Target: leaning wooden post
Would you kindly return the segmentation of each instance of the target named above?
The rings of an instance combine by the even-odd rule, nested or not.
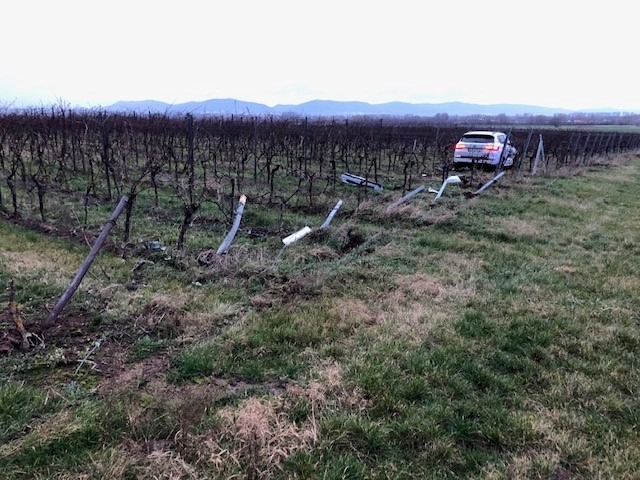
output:
[[[217,255],[225,254],[230,246],[238,230],[243,213],[246,201],[246,196],[242,195],[239,201],[236,212],[236,216],[232,228],[225,238],[223,242],[220,246],[217,251]]]
[[[99,251],[102,247],[109,233],[128,201],[128,196],[123,196],[113,212],[110,219],[104,227],[98,238],[77,273],[75,277],[56,305],[44,324],[46,328],[52,326],[59,314],[71,298],[77,289]]]

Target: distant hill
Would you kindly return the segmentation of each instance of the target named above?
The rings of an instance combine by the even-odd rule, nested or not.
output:
[[[119,101],[105,108],[110,111],[115,111],[147,113],[175,113],[182,114],[186,113],[199,114],[217,114],[260,115],[273,113],[271,108],[266,105],[250,102],[241,101],[233,99],[213,99],[199,102],[190,102],[178,104],[171,104],[159,101],[152,100],[132,101]]]
[[[314,117],[319,116],[342,117],[361,115],[392,116],[434,116],[438,114],[445,114],[453,116],[486,115],[550,115],[575,113],[571,110],[530,105],[506,104],[496,104],[486,105],[456,102],[434,104],[426,103],[417,104],[401,102],[392,102],[377,104],[353,101],[315,100],[295,105],[278,105],[271,107],[263,104],[232,99],[211,99],[207,101],[172,104],[153,100],[131,101],[119,101],[105,108],[110,111],[127,112],[181,114],[187,113],[209,115],[280,115],[291,114]]]

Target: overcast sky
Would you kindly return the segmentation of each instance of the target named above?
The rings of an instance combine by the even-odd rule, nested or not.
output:
[[[534,2],[458,0],[397,0],[381,2],[346,0],[182,0],[178,1],[116,0],[18,0],[4,2],[0,19],[0,104],[36,105],[62,102],[82,106],[109,105],[117,101],[154,99],[174,103],[226,97],[268,104],[294,104],[316,99],[349,101],[431,103],[458,101],[484,104],[513,103],[578,109],[605,108],[640,112],[640,92],[638,88],[638,19],[632,1],[587,2],[568,0],[538,0]]]

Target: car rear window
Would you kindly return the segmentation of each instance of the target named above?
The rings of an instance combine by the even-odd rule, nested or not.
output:
[[[493,143],[495,138],[491,135],[481,134],[474,134],[472,135],[464,135],[461,140],[462,142],[471,143]]]

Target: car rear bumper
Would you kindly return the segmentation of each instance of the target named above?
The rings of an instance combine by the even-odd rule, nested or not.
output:
[[[472,156],[459,156],[455,155],[453,162],[456,164],[472,165],[473,163],[477,164],[488,165],[498,165],[500,158]]]

